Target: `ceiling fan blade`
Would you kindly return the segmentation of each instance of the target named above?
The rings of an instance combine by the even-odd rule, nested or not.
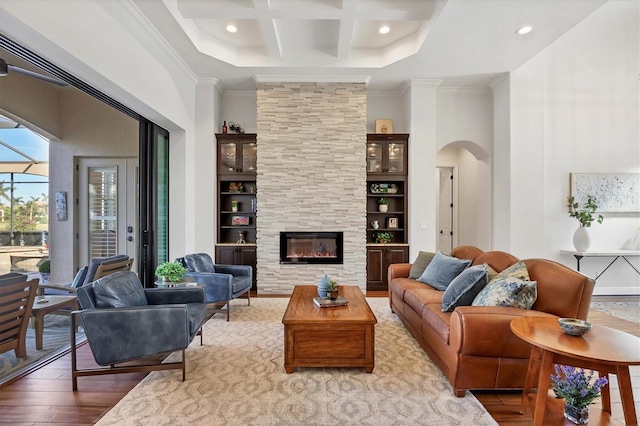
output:
[[[66,86],[69,85],[65,82],[56,78],[51,77],[41,74],[25,69],[9,64],[7,64],[7,68],[12,71],[15,72],[42,80],[43,81],[54,84],[60,86]]]

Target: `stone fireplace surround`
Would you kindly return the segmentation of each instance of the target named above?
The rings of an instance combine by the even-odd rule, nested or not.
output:
[[[366,289],[366,172],[365,168],[366,136],[366,85],[362,83],[259,82],[257,89],[257,138],[258,148],[257,179],[257,277],[259,294],[290,294],[295,285],[316,284],[325,273],[345,285],[358,285],[364,293]],[[344,231],[344,260],[342,265],[279,264],[279,236],[281,231]]]

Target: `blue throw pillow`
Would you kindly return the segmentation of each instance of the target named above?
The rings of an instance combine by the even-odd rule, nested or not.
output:
[[[450,284],[444,292],[442,304],[442,312],[452,312],[458,306],[470,306],[480,291],[484,288],[488,281],[488,268],[486,264],[483,264],[470,267],[461,272]]]
[[[418,280],[419,281],[428,284],[436,289],[444,291],[449,285],[453,279],[457,276],[473,262],[467,259],[460,259],[445,255],[439,251],[434,257]]]

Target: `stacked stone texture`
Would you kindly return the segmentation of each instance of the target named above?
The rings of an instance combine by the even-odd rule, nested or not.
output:
[[[257,180],[257,250],[258,290],[260,294],[289,294],[295,285],[316,284],[325,273],[342,284],[360,286],[364,293],[366,286],[366,95],[366,85],[355,83],[259,83],[257,94],[257,139],[258,145]],[[344,263],[340,265],[295,265],[279,263],[279,236],[281,231],[344,231]]]

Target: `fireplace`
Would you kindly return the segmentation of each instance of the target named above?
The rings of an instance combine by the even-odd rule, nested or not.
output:
[[[280,232],[280,264],[343,264],[343,232]]]

